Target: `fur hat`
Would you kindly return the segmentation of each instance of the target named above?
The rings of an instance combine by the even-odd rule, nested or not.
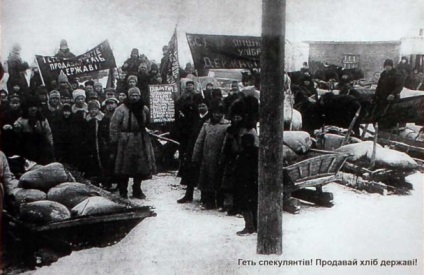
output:
[[[102,88],[103,88],[102,84],[99,82],[95,82],[93,86],[93,87],[100,86]]]
[[[135,80],[136,84],[138,81],[138,80],[137,76],[133,75],[129,75],[127,79],[127,83],[131,80]]]
[[[46,87],[44,86],[39,86],[36,90],[35,94],[38,95],[48,95],[48,91]]]
[[[186,86],[189,84],[193,84],[194,86],[194,81],[190,80],[186,82]]]
[[[131,52],[131,56],[132,55],[134,54],[139,55],[139,50],[137,48],[133,48]]]
[[[213,88],[213,84],[209,82],[209,83],[206,84],[206,88],[208,86],[212,86]]]
[[[77,90],[74,90],[72,94],[74,102],[77,98],[78,97],[82,96],[85,100],[86,96],[86,94],[84,90],[80,89],[75,89]]]
[[[389,59],[386,59],[384,62],[384,63],[383,67],[388,66],[394,67],[393,66],[393,60]]]
[[[90,100],[88,103],[88,110],[95,108],[100,109],[100,105],[99,101],[95,100]]]
[[[56,98],[60,99],[61,97],[60,92],[56,90],[52,90],[49,94],[49,97],[52,98]]]
[[[88,96],[88,97],[90,100],[94,98],[98,99],[99,96],[98,96],[97,92],[93,91],[89,93]]]
[[[230,111],[231,117],[236,116],[234,115],[239,115],[243,117],[246,115],[246,110],[244,101],[243,101],[239,99],[235,101],[234,101],[230,107]]]
[[[94,88],[94,81],[90,80],[88,82],[87,80],[84,84],[85,87],[89,86],[93,86]]]
[[[68,77],[63,73],[65,72],[61,71],[58,77],[58,83],[64,82],[68,82]]]
[[[134,88],[130,88],[128,91],[128,96],[131,96],[131,94],[137,93],[135,94],[141,95],[141,94],[140,90],[136,87],[132,87]]]
[[[19,53],[21,50],[22,49],[20,44],[19,43],[15,43],[14,45],[13,43],[12,50],[14,53]]]
[[[159,69],[157,64],[153,63],[151,66],[150,71],[154,70],[158,71]]]
[[[68,45],[66,40],[64,39],[62,39],[60,43],[60,49],[63,50],[68,49]]]

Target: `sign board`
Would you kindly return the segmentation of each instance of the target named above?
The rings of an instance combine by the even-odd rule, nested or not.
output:
[[[186,34],[192,56],[196,69],[232,69],[255,68],[260,68],[261,41],[261,37],[245,36],[208,35],[198,34]]]
[[[150,122],[152,123],[171,122],[175,120],[175,104],[173,98],[175,98],[174,94],[177,92],[177,86],[174,84],[158,84],[156,85],[149,85],[149,96],[150,102],[149,106],[150,112]]]
[[[82,75],[93,72],[97,72],[102,70],[114,68],[116,67],[115,59],[111,48],[107,40],[105,41],[85,53],[74,58],[64,58],[36,55],[36,59],[45,84],[49,86],[52,80],[58,80],[58,75],[62,72],[67,76],[75,76]]]

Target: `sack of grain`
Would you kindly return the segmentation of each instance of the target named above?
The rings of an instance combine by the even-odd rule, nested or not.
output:
[[[20,189],[15,195],[15,201],[19,204],[37,201],[43,200],[47,200],[46,199],[47,196],[45,192],[35,189]]]
[[[52,188],[48,191],[47,196],[48,200],[56,201],[62,204],[71,209],[84,200],[91,196],[96,195],[93,191],[91,191],[88,185],[76,182],[66,182],[58,185]]]
[[[376,152],[375,161],[375,168],[384,168],[397,170],[404,171],[408,171],[413,170],[418,168],[418,164],[410,156],[405,153],[390,149],[386,148],[377,148]],[[367,152],[367,158],[371,161],[372,152]]]
[[[317,142],[317,149],[319,149],[331,151],[336,149],[340,147],[345,137],[344,136],[330,133],[327,133],[321,136],[320,136],[318,141]],[[363,141],[359,139],[354,137],[350,137],[348,142],[349,144],[362,142]]]
[[[305,153],[310,149],[312,145],[312,141],[310,136],[309,133],[302,131],[285,131],[284,134],[283,138],[284,144],[288,146],[290,148],[295,152],[300,154]]]
[[[46,200],[37,201],[28,203],[25,203],[20,206],[20,219],[23,221],[36,224],[46,224],[48,223],[62,221],[70,218],[70,211],[63,205],[59,203],[51,201]]]
[[[51,188],[61,183],[66,182],[71,180],[69,174],[64,168],[62,164],[58,163],[52,163],[40,168],[35,170],[29,171],[22,175],[19,181],[19,187],[27,189],[38,189],[47,192]]]
[[[82,216],[101,214],[112,213],[118,212],[126,208],[124,205],[121,205],[101,196],[95,196],[86,199],[74,207],[71,211],[73,215]]]
[[[363,142],[351,144],[350,144],[340,147],[335,150],[337,152],[350,154],[349,155],[348,161],[355,163],[361,162],[365,161],[366,163],[368,161],[367,156],[372,154],[373,146],[373,142],[371,141],[367,141]],[[382,148],[382,146],[378,144],[377,143],[377,148]]]

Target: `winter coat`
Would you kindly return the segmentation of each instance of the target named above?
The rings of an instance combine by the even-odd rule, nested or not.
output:
[[[28,118],[20,117],[14,124],[14,129],[18,136],[21,154],[19,154],[23,157],[36,162],[43,165],[53,162],[53,139],[51,129],[48,122],[45,118],[42,120],[37,120],[34,126],[30,125]]]
[[[152,174],[156,173],[156,168],[155,157],[151,141],[149,135],[144,127],[140,127],[135,116],[125,104],[122,104],[117,107],[111,119],[109,131],[110,135],[110,142],[116,149],[116,153],[114,173],[121,176],[136,177],[142,177],[142,179],[148,179],[152,177]],[[144,122],[147,123],[149,118],[149,110],[145,105],[144,107],[143,114]]]
[[[219,162],[224,138],[226,134],[226,130],[230,125],[228,121],[223,118],[219,123],[213,124],[209,121],[203,124],[203,126],[198,136],[193,152],[192,161],[195,162],[200,163],[200,171],[198,183],[199,189],[204,192],[217,191],[220,187],[222,175],[222,168]]]
[[[55,126],[51,125],[52,132],[53,136],[54,146],[54,153],[55,161],[68,164],[72,163],[71,158],[73,149],[72,138],[73,133],[72,130],[73,115],[72,114],[66,119],[61,112],[60,115],[54,122]]]
[[[186,149],[181,157],[180,169],[177,176],[181,177],[186,179],[187,181],[182,181],[183,183],[189,181],[193,187],[194,186],[197,185],[199,174],[199,167],[195,165],[192,161],[192,157],[194,148],[199,134],[202,128],[204,123],[209,119],[210,115],[208,112],[204,117],[197,116],[197,119],[193,123],[193,125],[190,136],[187,143]]]
[[[237,100],[245,97],[245,94],[241,92],[237,92],[235,93],[229,94],[228,96],[223,99],[223,104],[225,116],[226,119],[230,119],[231,115],[230,112],[230,108],[233,102],[234,102]]]
[[[20,151],[19,146],[19,141],[16,133],[13,128],[9,129],[4,128],[5,125],[10,125],[6,128],[10,128],[22,114],[21,110],[15,110],[9,109],[1,115],[0,124],[2,128],[1,131],[1,149],[7,156],[18,155]]]
[[[59,105],[59,108],[54,108],[49,105],[47,109],[42,111],[42,114],[45,116],[49,123],[52,132],[54,148],[55,153],[57,150],[57,146],[59,138],[60,138],[58,129],[60,128],[62,121],[62,112]]]
[[[403,88],[403,77],[401,73],[396,69],[392,69],[389,71],[383,71],[380,76],[377,86],[375,94],[375,103],[377,108],[381,111],[385,109],[389,101],[387,101],[387,97],[391,94],[395,96],[395,100],[400,98],[400,94]]]
[[[109,166],[108,162],[109,158],[109,123],[111,121],[100,112],[96,117],[87,116],[85,124],[84,158],[85,164],[84,169],[87,177],[96,176],[101,176],[104,169],[108,168]]]
[[[71,131],[71,147],[72,149],[70,153],[70,163],[74,166],[79,170],[83,170],[84,150],[83,144],[85,140],[85,121],[86,113],[83,111],[79,111],[75,113],[72,113],[72,117],[69,122]]]
[[[17,84],[21,87],[21,90],[25,90],[28,86],[25,75],[25,71],[30,68],[27,62],[23,62],[19,54],[20,53],[16,53],[12,52],[9,56],[7,62],[7,64],[9,76],[7,83],[8,92],[13,91],[13,86]]]
[[[237,197],[236,199],[239,204],[239,206],[242,211],[247,210],[254,210],[257,208],[258,196],[258,147],[252,147],[244,150],[239,154],[239,156],[235,162],[234,176],[235,180],[235,193]]]
[[[55,57],[67,59],[71,59],[76,57],[68,48],[66,49],[60,49],[56,55],[55,56]]]
[[[130,57],[132,58],[128,58],[124,63],[122,67],[122,71],[126,73],[128,75],[132,74],[137,75],[139,67],[143,60],[139,57]]]
[[[220,162],[224,165],[223,176],[221,186],[223,190],[234,190],[234,180],[236,164],[236,160],[238,156],[243,150],[241,143],[241,136],[245,134],[253,134],[255,137],[255,142],[254,146],[259,148],[259,142],[256,130],[254,128],[248,129],[243,127],[238,129],[233,126],[227,127],[227,129],[222,148],[221,157]]]

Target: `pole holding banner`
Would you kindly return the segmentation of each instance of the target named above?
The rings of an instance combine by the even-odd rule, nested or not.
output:
[[[40,67],[38,63],[37,58],[35,58],[35,62],[39,71],[40,77],[42,81],[42,83],[45,87],[46,86],[44,80]]]

